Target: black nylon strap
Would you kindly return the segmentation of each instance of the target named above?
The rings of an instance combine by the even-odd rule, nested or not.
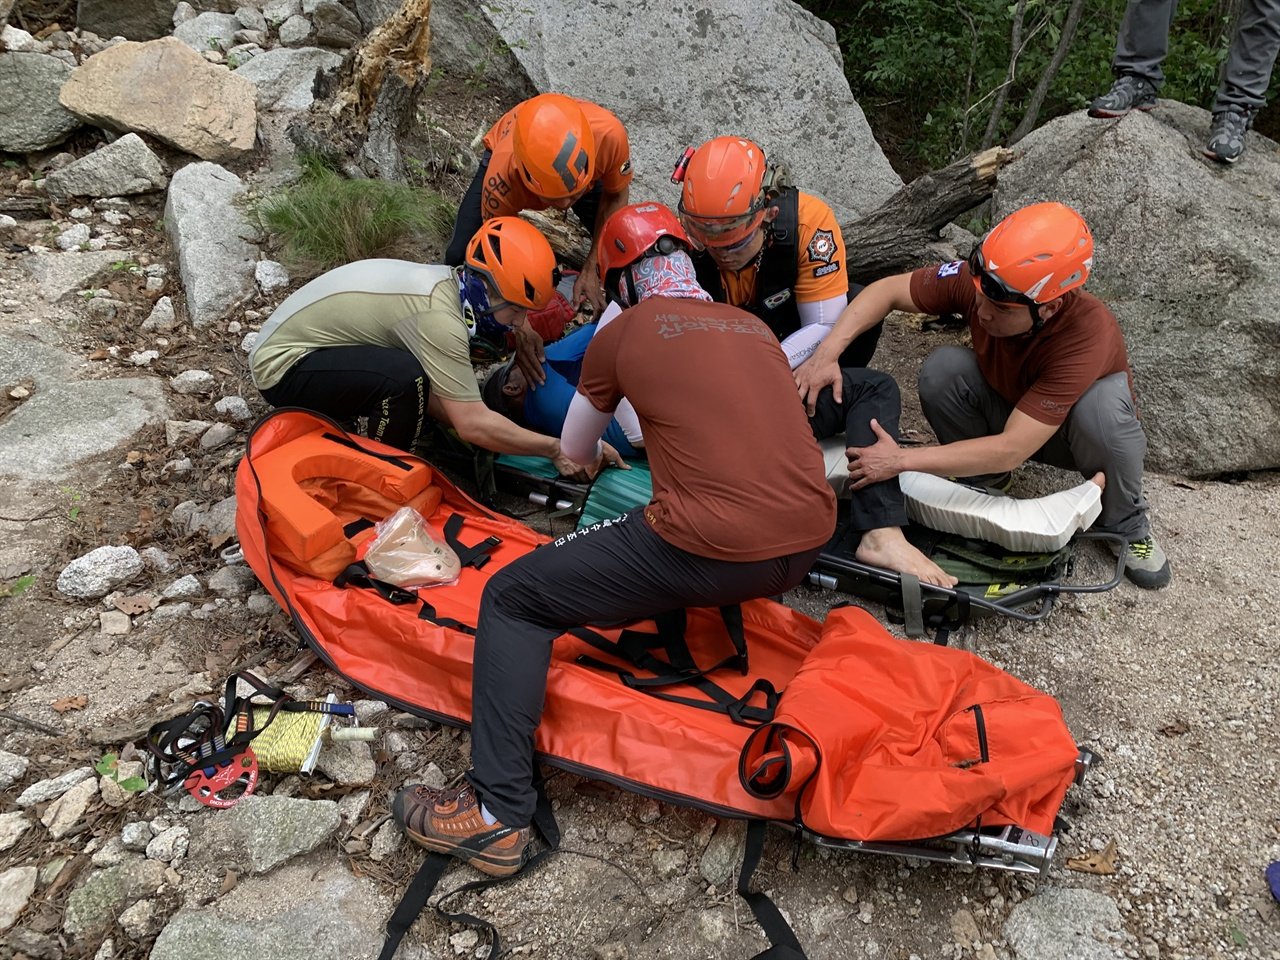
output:
[[[390,583],[374,578],[362,560],[350,565],[333,580],[334,586],[342,588],[349,586],[373,590],[390,603],[397,606],[412,603],[418,599],[416,594]]]
[[[372,520],[365,518],[361,518],[351,522],[344,526],[343,531],[344,537],[349,539],[364,531],[377,525]]]
[[[500,538],[492,535],[475,545],[464,545],[458,536],[466,519],[462,514],[455,513],[448,518],[443,529],[445,540],[455,552],[462,566],[471,566],[479,570],[492,559],[487,554],[502,542]]]
[[[386,925],[387,934],[378,960],[392,960],[404,936],[419,916],[449,864],[452,858],[446,854],[430,852],[408,886],[403,896]]]
[[[750,884],[762,856],[767,822],[762,820],[753,820],[748,822],[743,864],[736,891],[746,901],[758,923],[771,945],[768,949],[754,956],[751,960],[807,960],[806,955],[792,928],[772,900],[764,893],[751,891]]]
[[[438,616],[434,606],[423,599],[418,615],[418,619],[430,622],[443,627],[456,630],[469,635],[474,636],[476,632],[475,628],[452,618]]]

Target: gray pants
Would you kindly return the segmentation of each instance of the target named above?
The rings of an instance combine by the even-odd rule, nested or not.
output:
[[[1062,426],[1031,459],[1067,470],[1077,470],[1086,478],[1103,471],[1106,479],[1101,513],[1094,529],[1115,533],[1134,541],[1149,534],[1148,505],[1142,493],[1143,462],[1147,439],[1136,414],[1126,375],[1122,371],[1095,382],[1074,405]],[[949,346],[932,351],[922,366],[918,381],[922,410],[941,444],[1001,433],[1014,407],[994,390],[982,376],[974,352],[966,348]]]
[[[1222,83],[1216,96],[1213,111],[1217,112],[1229,107],[1239,107],[1255,110],[1263,106],[1273,67],[1280,49],[1280,0],[1243,0]],[[1129,0],[1118,36],[1112,67],[1116,74],[1132,74],[1149,80],[1158,88],[1165,80],[1161,64],[1168,51],[1170,29],[1176,10],[1177,0]]]

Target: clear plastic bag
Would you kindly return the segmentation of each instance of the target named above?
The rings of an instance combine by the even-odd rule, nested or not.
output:
[[[374,578],[408,589],[451,583],[459,576],[461,565],[454,550],[433,537],[423,518],[414,508],[405,506],[376,525],[376,536],[363,559]]]

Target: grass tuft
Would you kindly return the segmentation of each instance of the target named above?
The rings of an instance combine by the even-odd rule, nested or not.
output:
[[[280,247],[278,257],[296,276],[311,277],[334,267],[357,260],[383,257],[423,261],[428,249],[442,250],[452,230],[455,210],[443,197],[424,189],[377,180],[353,180],[344,178],[315,157],[302,157],[303,176],[297,183],[258,200],[251,210],[261,229],[275,237]]]

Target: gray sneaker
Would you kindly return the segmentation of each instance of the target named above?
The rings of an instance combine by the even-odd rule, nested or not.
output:
[[[1231,107],[1213,114],[1207,145],[1204,151],[1205,156],[1216,161],[1229,164],[1236,162],[1245,151],[1245,134],[1252,124],[1254,111],[1239,107]]]
[[[1088,115],[1095,118],[1114,118],[1121,117],[1133,110],[1149,111],[1156,105],[1156,88],[1151,82],[1143,78],[1131,75],[1122,75],[1114,81],[1109,91],[1095,99],[1090,105]]]
[[[1169,585],[1172,578],[1170,564],[1165,553],[1153,536],[1149,534],[1145,537],[1128,543],[1125,552],[1125,575],[1137,586],[1144,589],[1160,589]]]

